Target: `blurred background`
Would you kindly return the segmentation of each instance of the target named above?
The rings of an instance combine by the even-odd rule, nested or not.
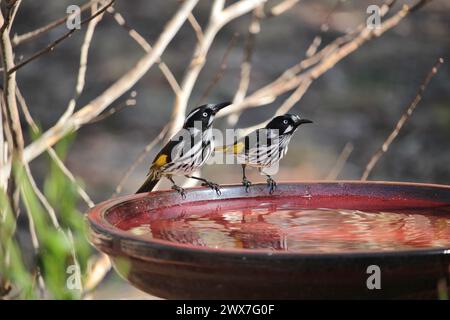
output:
[[[339,175],[338,179],[359,179],[372,155],[381,145],[415,95],[422,80],[438,57],[443,57],[446,61],[428,87],[420,104],[388,151],[377,164],[369,179],[376,180],[423,182],[448,184],[450,180],[450,65],[448,60],[450,49],[450,1],[435,0],[379,38],[369,42],[339,63],[313,83],[305,95],[291,111],[314,121],[314,125],[303,126],[294,137],[275,180],[284,181],[326,179],[345,145],[351,143],[353,150]],[[172,90],[157,67],[153,66],[132,90],[136,90],[136,105],[125,109],[98,123],[87,125],[77,132],[67,155],[67,166],[80,179],[95,202],[106,200],[111,196],[125,171],[149,142],[154,139],[169,120],[174,97]],[[299,61],[316,35],[322,33],[324,45],[367,19],[366,8],[381,1],[303,0],[281,16],[263,20],[255,44],[249,93],[272,81],[285,70]],[[79,63],[80,48],[84,34],[78,31],[54,51],[27,65],[17,76],[17,81],[33,116],[44,130],[52,126],[61,116],[73,94]],[[89,55],[85,89],[77,104],[81,106],[93,99],[130,68],[145,53],[107,13],[96,28]],[[229,44],[235,33],[239,34],[229,54],[223,77],[210,93],[207,101],[214,103],[232,99],[239,83],[240,67],[244,53],[243,49],[251,15],[249,14],[232,22],[220,31],[208,54],[208,60],[200,75],[189,103],[190,109],[196,105],[216,73]],[[132,0],[116,2],[115,7],[134,28],[152,44],[179,5],[179,1]],[[85,2],[72,0],[36,0],[22,5],[15,22],[13,33],[21,34],[65,15],[67,6]],[[186,23],[161,57],[180,81],[189,62],[196,40],[193,28]],[[221,184],[238,183],[242,177],[239,167],[213,165],[204,167],[203,175]],[[236,127],[247,127],[267,119],[288,95],[281,97],[269,105],[251,109],[242,114]],[[139,293],[111,275],[94,297],[101,298],[117,298],[117,287],[121,288],[120,297],[140,297]],[[66,31],[64,25],[15,49],[16,55],[27,57],[48,44]],[[156,148],[126,181],[122,194],[134,193],[144,179]],[[210,1],[202,0],[193,12],[202,27],[208,21]],[[41,157],[30,164],[41,184],[46,170],[45,157]],[[265,181],[255,171],[248,176],[253,181]],[[226,118],[220,118],[215,127],[227,128]],[[321,31],[321,26],[328,19],[328,32]],[[128,93],[116,102],[113,107],[128,98]],[[86,211],[86,206],[80,202],[80,211]]]

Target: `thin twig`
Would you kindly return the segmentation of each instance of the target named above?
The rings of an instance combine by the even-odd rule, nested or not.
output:
[[[201,42],[202,41],[204,36],[203,31],[200,25],[193,14],[192,13],[188,16],[188,20],[194,31],[196,35],[197,41]]]
[[[235,47],[236,41],[239,35],[238,33],[234,33],[226,48],[225,52],[222,58],[219,68],[212,78],[208,83],[207,87],[201,96],[199,100],[198,105],[202,104],[209,95],[212,90],[222,78],[227,67],[227,64],[229,55],[234,47]]]
[[[375,152],[366,166],[365,170],[361,178],[362,181],[368,180],[367,179],[376,164],[382,156],[383,154],[387,152],[390,146],[393,141],[398,135],[400,131],[406,122],[411,116],[418,104],[421,100],[424,92],[430,81],[436,74],[439,68],[442,64],[444,62],[443,58],[439,58],[435,63],[424,79],[417,92],[414,98],[400,118],[396,124],[393,130],[386,139],[383,143],[381,147]]]
[[[311,84],[313,79],[307,79],[300,84],[296,90],[294,90],[292,94],[286,99],[276,111],[274,115],[266,120],[254,125],[243,129],[239,132],[243,135],[247,135],[251,132],[266,125],[273,117],[285,114],[301,99]]]
[[[77,100],[82,93],[85,85],[85,81],[89,49],[94,33],[96,27],[104,15],[102,13],[95,18],[89,21],[81,48],[80,53],[80,60],[74,95],[69,102],[65,112],[60,118],[59,121],[65,121],[69,116],[73,114],[76,106]],[[97,4],[92,4],[92,14],[94,15],[97,8]]]
[[[77,254],[75,243],[71,229],[67,229],[67,234],[66,238],[67,240],[70,245],[72,258],[73,258],[73,263],[76,267],[79,271],[80,270],[80,266]],[[75,272],[75,276],[78,278],[77,281],[80,285],[81,287],[79,288],[82,294],[84,290],[80,272]]]
[[[49,154],[52,159],[67,178],[72,182],[75,187],[77,192],[85,202],[87,204],[89,208],[91,208],[95,205],[87,193],[81,186],[72,173],[66,166],[57,154],[55,150],[49,147],[48,152]]]
[[[47,46],[29,57],[29,58],[25,59],[20,63],[9,69],[6,73],[11,74],[15,72],[22,67],[45,54],[45,53],[53,51],[56,47],[58,45],[66,39],[70,37],[74,33],[80,29],[73,28],[62,36]],[[115,2],[115,0],[111,0],[108,4],[86,19],[81,22],[80,25],[81,26],[87,23],[93,19],[100,15],[109,7]]]
[[[338,157],[336,161],[326,178],[326,180],[336,180],[339,175],[344,167],[354,148],[353,144],[351,142],[347,142]]]
[[[37,232],[34,221],[33,215],[30,207],[28,207],[28,203],[23,196],[22,199],[27,210],[26,210],[31,241],[33,248],[35,258],[38,258],[40,251],[40,245]],[[39,290],[42,297],[45,291],[45,283],[40,272],[40,268],[37,264],[35,267],[35,274],[37,279]],[[25,167],[25,171],[27,175],[33,190],[35,191],[36,195],[40,195],[44,197],[38,188],[32,175],[29,167],[26,163]],[[22,193],[23,191],[23,187],[22,185]]]
[[[262,6],[254,11],[254,17],[249,29],[249,34],[246,52],[247,52],[244,62],[241,66],[241,80],[233,102],[236,106],[242,103],[247,93],[250,77],[251,65],[250,60],[252,53],[254,44],[253,43],[257,32],[259,32],[260,26],[260,20],[263,16],[262,10],[263,10]],[[322,37],[318,35],[314,39],[306,51],[306,58],[296,65],[290,68],[283,73],[281,77],[274,81],[273,84],[279,83],[285,79],[302,71],[321,60],[316,54],[319,47],[322,41]],[[330,11],[321,26],[321,32],[325,32],[328,30],[327,26],[330,18],[339,6],[340,0],[338,0]],[[229,114],[227,120],[229,125],[235,125],[238,121],[243,110],[241,111],[237,111]],[[301,98],[302,94],[297,99],[296,97],[303,89],[299,86],[298,90],[291,97],[287,99],[285,103],[298,102]],[[288,8],[291,4],[292,6],[299,1],[291,1],[287,0],[279,4],[281,8]],[[243,130],[243,132],[248,132],[268,122],[267,120],[261,123]],[[279,114],[283,110],[289,109],[286,104],[276,113]],[[275,97],[269,97],[267,104],[273,101]],[[269,12],[265,17],[270,17],[275,16]],[[279,11],[275,10],[276,14],[277,15],[286,11]],[[276,6],[272,10],[277,8]]]
[[[289,10],[297,4],[300,0],[285,0],[270,8],[265,14],[266,17],[273,17],[278,16]]]
[[[90,258],[88,262],[88,275],[85,282],[84,290],[83,294],[83,298],[86,299],[89,295],[98,285],[104,278],[111,268],[112,266],[111,262],[108,256],[104,253],[100,253]]]
[[[17,100],[21,108],[23,114],[27,123],[31,128],[33,132],[37,134],[40,131],[36,123],[32,117],[24,97],[18,87],[16,87],[16,92]]]
[[[334,5],[327,15],[320,27],[321,33],[314,38],[312,42],[308,48],[306,52],[306,58],[310,58],[315,55],[318,49],[322,42],[323,35],[328,32],[329,28],[329,22],[332,16],[337,10],[341,4],[342,0],[336,0],[335,4]]]
[[[272,102],[279,96],[298,87],[303,81],[315,80],[333,67],[341,60],[355,51],[365,43],[372,39],[377,38],[394,27],[408,15],[410,7],[406,5],[391,17],[387,19],[381,24],[379,28],[374,29],[364,28],[349,41],[347,41],[348,36],[339,39],[339,44],[334,43],[330,48],[326,47],[309,59],[311,61],[312,57],[321,56],[315,61],[311,62],[312,66],[304,72],[297,74],[296,72],[300,67],[302,63],[285,72],[273,82],[259,89],[252,94],[248,96],[240,103],[235,104],[223,110],[217,117],[223,117],[235,112],[240,112],[244,109],[261,106]]]
[[[45,196],[38,187],[34,178],[32,174],[28,164],[25,164],[25,172],[27,175],[29,181],[34,193],[35,193],[41,203],[47,212],[53,225],[57,230],[61,230],[55,211],[48,201]],[[32,217],[28,217],[31,218],[32,220]]]
[[[49,215],[53,225],[56,230],[61,233],[63,237],[67,240],[70,245],[72,258],[74,263],[79,267],[78,257],[77,259],[75,248],[71,231],[68,228],[67,235],[61,227],[58,221],[55,210],[50,204],[45,196],[38,187],[29,167],[28,163],[25,163],[25,172],[27,176],[28,180],[33,191]],[[37,233],[34,226],[34,221],[33,216],[31,212],[31,208],[27,207],[26,211],[28,216],[29,221],[30,233],[32,237],[33,246],[37,255],[39,252],[39,243]],[[43,279],[38,279],[42,291],[44,283]],[[38,266],[37,269],[38,276],[40,276],[40,271]],[[25,200],[24,199],[25,205],[28,205]],[[82,277],[79,274],[75,276]],[[81,284],[81,278],[80,281]]]
[[[3,83],[4,85],[2,101],[5,104],[3,109],[7,131],[7,135],[10,139],[8,143],[11,164],[22,166],[24,143],[16,97],[16,75],[3,72]],[[1,26],[0,30],[1,36],[0,43],[3,69],[7,70],[14,65],[14,56],[10,36],[10,26],[12,25],[16,11],[21,2],[22,1],[12,1],[8,5],[4,16],[0,14]],[[19,203],[20,189],[13,174],[7,177],[9,185],[7,192],[16,217],[19,215]]]
[[[91,199],[87,193],[76,179],[71,172],[60,158],[56,152],[51,146],[47,150],[49,155],[58,167],[74,185],[78,193],[81,197],[86,203],[89,207],[93,207],[94,203]],[[40,130],[31,115],[29,109],[25,100],[18,87],[16,91],[18,101],[26,121],[32,130],[34,134],[39,134]],[[41,198],[41,201],[46,209],[51,215],[54,211],[51,207],[46,205]]]
[[[102,0],[92,0],[79,7],[80,11],[75,13],[69,14],[56,20],[51,22],[44,26],[23,34],[19,35],[15,35],[12,39],[12,43],[13,47],[17,46],[24,43],[34,39],[57,27],[61,25],[67,21],[76,17],[83,12],[89,9],[92,5],[92,4],[100,2]]]
[[[188,15],[199,0],[185,0],[178,11],[166,26],[154,46],[152,51],[146,54],[127,72],[101,94],[67,119],[65,122],[59,122],[49,129],[38,139],[27,146],[24,152],[24,160],[28,162],[32,160],[51,146],[68,133],[78,129],[89,121],[97,116],[112,103],[125,92],[129,90],[139,79],[141,79],[161,55],[187,18]]]
[[[140,34],[133,28],[129,26],[122,15],[116,11],[114,7],[110,7],[107,11],[108,13],[112,14],[115,20],[123,29],[127,31],[130,37],[148,53],[153,49],[149,42]],[[175,77],[167,65],[158,57],[157,63],[159,68],[165,77],[175,94],[178,95],[181,89]]]
[[[206,57],[215,37],[222,27],[231,21],[249,12],[266,0],[241,0],[230,5],[224,9],[225,0],[214,0],[212,7],[209,22],[204,32],[202,40],[197,43],[192,56],[190,64],[185,72],[181,85],[181,93],[175,100],[172,111],[169,129],[165,140],[169,140],[181,126],[184,120],[188,102],[199,75],[206,61]]]
[[[89,123],[90,124],[96,123],[102,121],[107,118],[125,109],[136,105],[136,98],[135,100],[136,95],[136,91],[132,91],[129,98],[127,99],[122,103],[117,106],[111,108],[105,112],[92,119]]]
[[[138,156],[136,158],[131,165],[130,165],[122,176],[112,196],[113,197],[117,196],[122,190],[123,186],[128,179],[131,174],[140,163],[144,160],[147,155],[158,143],[162,141],[162,140],[166,134],[169,127],[167,124],[161,131],[156,138],[155,138],[149,143],[148,143]]]
[[[4,134],[3,117],[4,109],[4,105],[1,101],[0,104],[0,167],[3,167],[7,162],[7,152],[6,147],[7,147]],[[6,186],[7,184],[5,180],[6,177],[3,177],[3,173],[4,172],[0,171],[0,189],[2,190],[6,190]]]
[[[248,30],[244,50],[244,56],[243,60],[241,64],[240,73],[240,81],[236,92],[233,99],[233,103],[241,103],[247,94],[248,88],[250,83],[250,79],[252,64],[251,62],[253,54],[257,35],[261,29],[261,20],[263,17],[264,3],[253,10],[252,18]],[[241,113],[238,112],[230,115],[227,119],[228,125],[233,126],[238,122]]]
[[[68,234],[66,234],[60,225],[54,209],[48,201],[45,196],[38,187],[29,167],[28,163],[25,163],[25,172],[27,176],[33,191],[49,215],[53,225],[57,231],[61,233],[63,237],[67,240],[71,247],[71,252],[72,258],[75,264],[79,266],[78,260],[76,254],[75,247],[70,229],[68,230]],[[30,233],[32,237],[33,244],[36,254],[40,253],[39,252],[39,244],[37,235],[36,231],[34,227],[34,222],[33,217],[31,213],[31,208],[27,208],[26,212],[28,216],[29,221]],[[39,279],[40,273],[39,267],[37,267],[38,281],[41,291],[44,289],[44,283],[43,279]],[[75,276],[82,277],[79,274]],[[81,284],[81,278],[80,281]]]

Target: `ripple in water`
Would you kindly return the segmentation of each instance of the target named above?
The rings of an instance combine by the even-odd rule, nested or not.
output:
[[[450,247],[450,211],[448,207],[440,209],[415,209],[388,211],[366,211],[342,209],[304,209],[288,203],[279,204],[263,203],[248,209],[244,203],[241,208],[223,209],[218,205],[190,213],[182,210],[177,213],[168,215],[163,211],[147,213],[134,219],[120,222],[118,227],[140,236],[203,247],[227,249],[251,249],[283,251],[292,251],[304,253],[321,253],[363,251],[387,251],[439,247]]]

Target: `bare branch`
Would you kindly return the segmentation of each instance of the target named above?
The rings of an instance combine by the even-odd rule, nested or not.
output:
[[[241,67],[241,79],[238,90],[233,101],[234,104],[241,104],[246,95],[250,78],[251,65],[250,60],[252,53],[254,44],[253,43],[257,32],[259,32],[260,26],[260,21],[263,16],[263,5],[262,5],[254,11],[254,17],[249,29],[249,36],[246,50],[247,52],[246,57]],[[306,58],[304,59],[298,64],[285,71],[274,83],[277,83],[298,73],[304,70],[308,67],[321,60],[320,58],[315,56],[322,40],[321,36],[316,36],[306,51]],[[327,25],[331,16],[339,6],[340,0],[338,0],[327,16],[321,27],[322,32],[326,32],[328,29]],[[229,125],[235,125],[239,119],[242,112],[238,111],[237,112],[229,114],[227,118]],[[286,103],[296,102],[300,100],[302,96],[296,97],[303,88],[298,88],[299,91],[288,99]],[[287,0],[279,4],[281,8],[285,8],[298,2],[299,1],[291,1]],[[245,129],[244,132],[250,131],[268,122],[266,121]],[[270,12],[277,7],[275,7],[264,17],[270,17],[275,16]],[[281,111],[290,109],[286,105],[281,107]],[[278,15],[286,11],[275,10]],[[273,100],[273,98],[269,98],[268,104]],[[280,110],[276,112],[279,114]]]
[[[211,81],[208,82],[208,85],[206,89],[199,100],[200,101],[196,104],[202,104],[209,95],[212,90],[222,78],[227,67],[227,63],[229,55],[234,47],[236,43],[236,41],[238,37],[238,33],[234,33],[231,39],[228,44],[224,54],[221,61],[218,71],[216,72]]]
[[[75,187],[77,192],[89,207],[90,208],[92,208],[95,204],[91,199],[87,193],[81,186],[72,173],[66,166],[57,154],[55,150],[49,147],[48,152],[49,154],[52,159],[67,178],[72,182]]]
[[[186,71],[181,84],[181,92],[175,101],[173,106],[170,124],[166,140],[173,136],[184,121],[187,105],[198,76],[205,63],[207,54],[217,33],[225,24],[238,17],[249,12],[260,4],[266,0],[242,0],[231,5],[224,9],[222,9],[224,5],[224,0],[215,0],[212,6],[210,18],[208,25],[205,31],[202,40],[198,42],[192,56],[191,63]]]
[[[12,39],[12,43],[13,47],[24,43],[32,40],[59,26],[61,25],[70,19],[72,19],[79,15],[78,13],[73,13],[60,18],[47,24],[47,25],[21,35],[15,35]],[[92,5],[101,1],[102,0],[93,0],[86,3],[80,7],[80,14],[85,11],[89,9]]]
[[[86,191],[82,188],[80,184],[76,179],[57,154],[55,150],[50,146],[47,151],[52,159],[59,168],[74,185],[78,193],[81,197],[86,203],[89,207],[93,207],[94,205],[93,201],[90,198]],[[18,87],[16,93],[19,104],[23,113],[28,124],[31,128],[34,134],[39,134],[40,131],[29,111],[29,109],[25,100]],[[54,211],[50,206],[44,199],[40,199],[45,208],[51,216]],[[41,198],[37,192],[38,198]]]
[[[135,100],[136,95],[136,91],[132,91],[129,98],[127,99],[122,103],[115,107],[110,108],[110,109],[94,118],[90,120],[89,124],[97,123],[125,109],[136,105],[136,98]]]
[[[46,53],[53,51],[56,47],[58,45],[66,39],[68,38],[75,32],[80,29],[74,28],[69,31],[46,47],[37,52],[28,58],[23,60],[22,62],[9,69],[6,69],[8,74],[12,74],[22,67],[34,60],[40,57]],[[111,0],[108,4],[91,16],[80,23],[80,25],[83,25],[100,15],[110,6],[115,2],[115,0]]]
[[[230,5],[226,8],[222,10],[221,14],[219,15],[217,19],[221,27],[226,24],[235,19],[249,12],[266,1],[267,0],[241,0]]]
[[[126,73],[100,95],[71,116],[64,122],[59,122],[54,126],[48,130],[37,140],[26,147],[24,154],[24,160],[28,162],[32,160],[68,133],[78,129],[100,114],[106,108],[125,92],[129,90],[148,70],[155,63],[187,18],[192,9],[199,0],[185,0],[175,15],[166,26],[156,43],[152,51],[145,55]]]
[[[37,125],[32,117],[24,97],[18,87],[16,87],[16,96],[26,121],[31,128],[34,134],[35,133],[39,133],[39,129]]]
[[[148,41],[134,29],[127,24],[124,18],[120,13],[116,12],[114,7],[108,8],[108,13],[112,14],[116,22],[123,28],[128,32],[129,36],[137,42],[145,51],[145,52],[149,53],[152,49],[151,45],[147,42]],[[175,77],[166,64],[159,58],[158,58],[157,62],[158,66],[170,85],[175,94],[178,95],[181,89]]]
[[[103,17],[103,13],[98,15],[93,19],[89,21],[83,43],[81,47],[79,68],[78,73],[75,90],[74,94],[67,107],[65,113],[61,117],[59,121],[65,121],[69,116],[73,114],[76,106],[77,100],[81,94],[84,88],[85,82],[89,49],[93,36],[95,29],[97,25]],[[92,15],[95,15],[95,11],[97,8],[97,4],[92,4]]]
[[[84,291],[84,298],[89,295],[90,292],[92,292],[104,278],[111,268],[112,266],[111,262],[108,256],[104,253],[100,253],[89,259],[88,266],[87,278],[85,282]]]
[[[351,154],[354,148],[353,144],[351,142],[347,142],[338,157],[336,161],[326,178],[326,180],[336,180],[343,168]]]
[[[61,230],[61,228],[57,218],[55,210],[53,208],[48,201],[45,196],[38,187],[34,178],[32,174],[28,164],[25,164],[25,172],[27,176],[34,193],[35,193],[41,203],[49,215],[53,225],[57,230]],[[33,220],[32,216],[31,215],[28,219]]]
[[[240,81],[236,92],[233,99],[233,103],[241,103],[246,96],[250,81],[251,68],[252,66],[251,61],[253,54],[255,43],[256,36],[260,32],[261,28],[261,20],[263,16],[264,10],[264,4],[262,4],[254,9],[251,21],[248,30],[244,51],[244,56],[243,60],[241,64],[240,77]],[[230,114],[227,120],[229,125],[234,126],[240,118],[240,112],[234,114]]]
[[[361,178],[362,181],[368,180],[367,179],[376,164],[383,154],[387,152],[390,146],[393,141],[398,135],[400,131],[406,122],[411,116],[420,101],[421,101],[423,94],[431,79],[435,76],[443,62],[443,58],[439,58],[435,63],[427,75],[424,79],[417,92],[414,98],[410,104],[400,118],[397,123],[394,129],[386,139],[382,145],[375,153],[371,158],[369,162],[366,166],[365,170]]]
[[[262,122],[247,128],[241,130],[242,135],[247,135],[251,132],[257,129],[266,125],[273,117],[285,114],[301,99],[309,87],[312,82],[312,79],[306,79],[305,81],[301,82],[297,89],[290,95],[276,111],[274,115],[268,119]]]
[[[265,12],[266,17],[271,17],[278,16],[289,10],[297,4],[300,0],[285,0],[270,8],[270,9],[266,14]]]
[[[203,41],[203,37],[204,37],[202,29],[200,25],[193,14],[192,13],[188,16],[188,20],[192,27],[196,35],[197,39],[199,42]]]
[[[246,98],[240,103],[236,103],[219,113],[217,117],[223,117],[235,112],[241,112],[243,109],[261,106],[272,102],[280,95],[299,87],[302,82],[316,79],[333,67],[341,60],[355,51],[365,43],[380,36],[395,26],[409,14],[409,7],[406,5],[394,15],[382,23],[379,28],[374,29],[364,28],[349,40],[350,36],[346,35],[347,36],[339,38],[329,47],[327,46],[318,52],[313,56],[303,61],[299,64],[285,71],[281,76],[271,83],[261,88]],[[296,73],[308,67],[309,69],[301,73]]]
[[[5,120],[4,119],[5,126],[9,140],[8,142],[10,158],[9,160],[11,164],[22,165],[22,161],[24,144],[20,120],[15,93],[16,91],[16,75],[3,72],[3,82],[4,86],[2,100],[4,105],[3,109]],[[16,11],[22,1],[13,1],[9,4],[4,17],[0,12],[0,45],[3,69],[7,70],[14,65],[14,55],[10,38],[10,26],[12,25]],[[8,179],[7,193],[16,218],[19,214],[19,203],[20,189],[16,182],[14,175],[8,176],[1,173],[2,178]],[[7,163],[5,167],[10,167]]]

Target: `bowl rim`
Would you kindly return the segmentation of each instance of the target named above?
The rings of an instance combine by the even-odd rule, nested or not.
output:
[[[305,253],[293,251],[266,251],[259,249],[244,249],[222,248],[203,247],[157,239],[144,238],[116,227],[105,218],[105,214],[116,206],[148,197],[166,194],[177,193],[172,190],[161,190],[148,193],[133,194],[122,196],[104,201],[89,209],[86,215],[89,227],[89,234],[91,243],[102,251],[107,251],[107,255],[124,255],[143,260],[149,259],[154,260],[152,252],[156,250],[168,253],[175,253],[202,256],[220,255],[228,258],[247,259],[320,259],[353,258],[360,258],[369,257],[374,258],[389,257],[417,256],[446,255],[450,254],[450,247],[436,247],[398,250],[394,251],[355,251],[316,253]],[[278,183],[279,188],[296,185],[336,185],[340,186],[351,185],[380,185],[406,187],[429,188],[436,188],[450,193],[450,185],[426,183],[383,181],[335,180],[307,180],[303,181],[297,181]],[[195,187],[186,189],[192,192],[210,190],[206,187]],[[106,246],[98,243],[95,239],[103,241],[113,241],[115,245]],[[242,188],[242,185],[221,185],[221,188]],[[267,185],[262,183],[251,185],[254,187]],[[198,202],[206,200],[193,200],[186,203]],[[136,250],[129,248],[136,247],[145,250]],[[102,250],[106,247],[113,249]],[[119,245],[126,242],[126,246]],[[220,198],[214,198],[213,200],[220,200]],[[259,196],[267,196],[265,193]]]

